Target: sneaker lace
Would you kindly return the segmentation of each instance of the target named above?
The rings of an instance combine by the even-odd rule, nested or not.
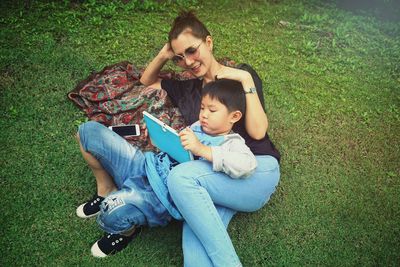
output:
[[[95,199],[91,202],[91,206],[92,206],[101,200],[99,199],[101,198],[97,198]]]

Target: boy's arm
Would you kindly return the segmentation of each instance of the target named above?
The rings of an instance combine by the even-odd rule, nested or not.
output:
[[[209,148],[211,148],[213,168],[214,171],[220,171],[224,172],[233,178],[244,178],[249,176],[253,173],[257,166],[257,162],[255,156],[247,146],[244,141],[238,134],[233,134],[226,137],[228,138],[225,142],[219,146],[213,146]]]
[[[186,150],[190,151],[195,155],[212,162],[214,171],[221,171],[233,178],[243,178],[251,175],[257,166],[257,162],[254,155],[245,143],[244,139],[237,134],[230,134],[225,137],[226,139],[220,146],[207,146],[201,143],[194,133],[192,129],[186,128],[179,133],[182,144]]]
[[[198,156],[206,159],[210,161],[212,161],[212,154],[211,147],[205,145],[201,143],[191,128],[187,127],[188,128],[183,129],[179,134],[182,144],[185,149],[190,151],[196,156]]]

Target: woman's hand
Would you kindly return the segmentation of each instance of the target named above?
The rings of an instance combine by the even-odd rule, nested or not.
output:
[[[182,145],[186,150],[189,150],[193,154],[207,159],[211,161],[212,160],[211,153],[211,148],[202,144],[194,133],[193,130],[188,127],[184,128],[179,134]]]
[[[222,66],[222,67],[217,73],[215,76],[215,79],[223,79],[223,78],[237,81],[242,83],[243,87],[245,88],[250,83],[254,84],[252,77],[250,73],[244,70],[229,67],[225,66]]]
[[[140,81],[143,85],[147,86],[151,86],[153,88],[161,88],[161,80],[158,76],[164,64],[174,56],[174,54],[168,42],[163,47],[159,52],[156,57],[152,60],[143,73],[141,79],[140,77]]]
[[[167,42],[160,51],[159,53],[159,57],[160,56],[165,59],[168,60],[173,59],[171,58],[175,55],[171,47],[170,46],[169,42]]]
[[[257,93],[246,93],[246,103],[245,124],[246,130],[249,135],[254,139],[259,140],[265,137],[268,127],[268,120],[260,102],[260,100]],[[244,70],[224,66],[217,72],[216,79],[220,79],[224,78],[233,80],[241,82],[243,88],[245,92],[249,92],[252,88],[256,88],[252,77],[250,73]]]

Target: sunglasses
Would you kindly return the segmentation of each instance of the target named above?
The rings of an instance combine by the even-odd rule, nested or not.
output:
[[[178,55],[180,54],[175,55],[172,57],[172,61],[176,64],[178,64],[182,62],[185,58],[192,59],[196,59],[199,55],[199,48],[203,42],[203,41],[196,47],[190,47],[185,50],[184,55]]]

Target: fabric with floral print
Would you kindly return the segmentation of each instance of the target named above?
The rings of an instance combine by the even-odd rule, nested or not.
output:
[[[113,65],[105,67],[102,71],[93,73],[87,78],[82,81],[66,96],[87,115],[89,119],[99,122],[107,126],[114,125],[128,125],[137,124],[144,125],[142,112],[147,111],[165,123],[178,131],[182,129],[186,126],[183,118],[178,108],[174,107],[167,95],[166,91],[144,86],[139,81],[144,69],[138,70],[131,62],[125,61]],[[151,144],[149,138],[144,138],[144,134],[137,137],[132,137],[126,138],[129,143],[138,147],[144,151],[156,150]],[[176,79],[183,80],[195,78],[189,71],[185,71],[177,73],[173,71],[161,72],[158,78],[167,79]],[[228,66],[234,66],[234,62],[228,59],[222,59],[221,63]]]

